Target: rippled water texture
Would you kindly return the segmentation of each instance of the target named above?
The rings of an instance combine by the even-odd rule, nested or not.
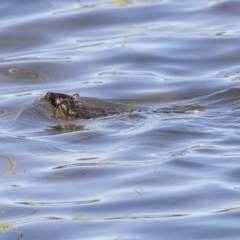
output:
[[[197,1],[151,0],[111,0],[63,1],[59,0],[25,1],[7,0],[0,4],[0,174],[1,203],[0,208],[0,240],[100,239],[108,240],[137,239],[168,239],[172,240],[185,239],[240,239],[240,201],[240,46],[240,1],[228,0]],[[83,103],[89,106],[119,108],[127,111],[120,115],[86,120],[68,118],[59,110],[54,109],[44,98],[47,91],[71,94],[79,93]]]

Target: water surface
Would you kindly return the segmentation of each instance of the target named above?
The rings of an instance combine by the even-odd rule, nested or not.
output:
[[[106,240],[133,239],[239,239],[240,198],[240,106],[240,49],[239,45],[240,29],[240,2],[232,0],[198,1],[117,0],[113,1],[69,1],[55,0],[27,3],[11,0],[1,4],[0,45],[1,58],[0,67],[0,184],[1,191],[0,222],[0,239],[24,240],[33,239],[102,239]],[[87,120],[79,119],[69,119],[46,102],[44,97],[48,90],[70,94],[78,93],[85,104],[96,107],[115,107],[125,110],[138,109],[133,112],[120,115]]]

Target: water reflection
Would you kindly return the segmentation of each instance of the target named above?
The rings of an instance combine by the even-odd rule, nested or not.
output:
[[[209,4],[213,3],[217,3],[221,1],[222,0],[204,0],[203,3],[204,8],[205,7]]]
[[[115,5],[121,5],[119,6],[131,4],[135,1],[131,0],[116,0],[111,3]]]
[[[6,114],[8,112],[5,110],[0,110],[0,117]]]
[[[4,67],[0,67],[0,79],[9,80],[22,80],[39,81],[44,81],[49,80],[49,76],[46,75],[46,74],[34,69],[27,67],[21,67],[16,66],[8,68]]]
[[[16,164],[13,159],[7,156],[1,156],[0,154],[0,158],[4,158],[6,160],[7,164],[7,170],[2,174],[0,174],[0,176],[6,176],[12,173],[12,171],[16,168]]]
[[[9,229],[11,229],[16,232],[17,232],[18,236],[18,237],[14,239],[19,240],[22,238],[23,234],[20,230],[14,227],[14,224],[9,223],[5,223],[4,222],[0,223],[0,235],[5,234],[3,233]]]
[[[85,129],[85,127],[81,125],[75,124],[62,124],[58,125],[50,127],[51,128],[47,130],[50,134],[57,133],[61,133],[70,132],[81,131]]]
[[[107,2],[101,1],[103,2],[99,1],[99,3],[95,3],[91,4],[92,3],[87,3],[87,4],[80,1],[76,1],[76,3],[72,3],[56,4],[51,4],[52,8],[57,9],[58,9],[58,11],[53,13],[53,15],[61,13],[65,13],[70,11],[74,11],[82,9],[86,10],[96,8],[105,7],[106,5],[115,6],[121,6],[119,7],[126,6],[136,4],[141,4],[146,3],[144,4],[159,3],[163,1],[164,0],[114,0],[112,1]]]
[[[161,0],[113,0],[115,1],[111,2],[112,4],[121,6],[126,5],[135,4],[150,3],[158,3],[163,1]]]

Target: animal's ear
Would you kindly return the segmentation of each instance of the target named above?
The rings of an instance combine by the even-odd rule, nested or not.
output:
[[[51,93],[49,92],[47,92],[46,96],[45,94],[45,98],[48,102],[49,101],[51,97]]]
[[[77,93],[71,96],[76,100],[79,99],[79,94]]]

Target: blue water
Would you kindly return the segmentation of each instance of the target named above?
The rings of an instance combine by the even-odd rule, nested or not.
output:
[[[239,239],[240,199],[240,57],[239,39],[240,35],[240,1],[158,1],[126,0],[104,1],[57,1],[29,2],[9,0],[0,4],[0,53],[0,189],[1,193],[0,216],[0,240],[102,239],[107,240],[137,239],[167,239],[171,240],[184,239]],[[127,111],[121,115],[89,119],[70,119],[54,108],[43,98],[48,91],[70,94],[79,93],[82,102],[88,106],[120,108]]]

